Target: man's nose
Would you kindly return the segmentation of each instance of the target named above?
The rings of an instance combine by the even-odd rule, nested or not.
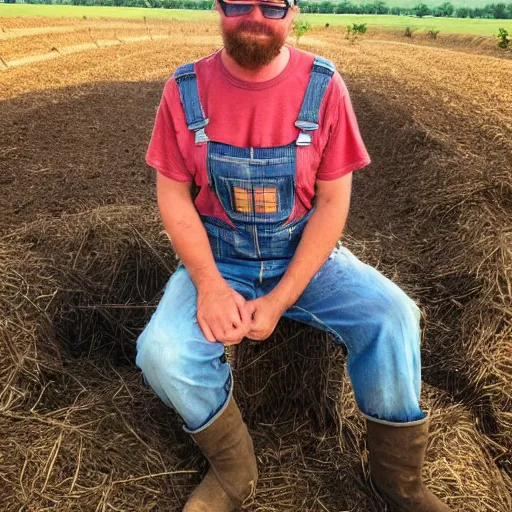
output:
[[[248,13],[249,18],[254,21],[265,21],[265,19],[259,6],[256,4],[254,8]]]

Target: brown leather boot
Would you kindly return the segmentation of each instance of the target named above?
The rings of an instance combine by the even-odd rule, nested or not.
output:
[[[256,459],[254,453],[253,443],[235,400],[231,398],[225,410],[213,423],[199,433],[191,435],[210,463],[210,468],[206,476],[191,496],[185,505],[184,512],[230,512],[240,507],[250,498],[254,495],[258,475]]]
[[[448,506],[443,503],[423,484],[421,475],[428,435],[428,431],[430,420],[429,416],[417,422],[405,423],[397,423],[373,421],[366,415],[371,482],[378,494],[386,501],[402,512],[454,512]]]

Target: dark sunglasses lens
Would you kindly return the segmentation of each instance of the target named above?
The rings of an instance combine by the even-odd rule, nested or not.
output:
[[[253,9],[254,5],[252,4],[242,5],[244,4],[231,4],[223,3],[224,11],[225,15],[228,17],[243,15],[249,13]]]
[[[270,19],[282,19],[286,14],[286,8],[271,7],[269,6],[259,4],[261,10],[264,17]]]

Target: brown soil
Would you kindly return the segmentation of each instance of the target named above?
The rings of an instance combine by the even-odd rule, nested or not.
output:
[[[1,166],[0,183],[0,355],[5,364],[1,376],[0,449],[3,510],[69,510],[179,510],[198,479],[200,457],[176,419],[141,381],[134,364],[134,344],[176,262],[157,216],[153,172],[143,162],[164,82],[178,65],[206,55],[221,45],[214,24],[169,24],[171,39],[97,49],[0,71]],[[351,214],[344,241],[356,254],[399,283],[424,310],[424,405],[434,412],[425,476],[432,489],[458,512],[512,511],[510,339],[512,335],[510,305],[512,229],[512,62],[487,55],[370,39],[352,45],[332,32],[318,30],[304,40],[305,48],[333,59],[348,85],[364,139],[374,163],[356,174]],[[238,397],[254,438],[261,469],[257,498],[248,510],[262,512],[345,510],[376,512],[383,507],[368,489],[363,425],[343,368],[344,356],[323,334],[282,321],[271,339],[261,344],[242,343],[235,366]],[[12,59],[44,52],[46,36],[38,35],[0,42]],[[0,27],[44,27],[43,20],[0,20]],[[59,44],[80,44],[82,31],[72,34],[51,34]],[[65,20],[50,20],[53,26],[66,25]]]

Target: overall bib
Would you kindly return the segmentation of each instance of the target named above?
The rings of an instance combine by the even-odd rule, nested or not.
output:
[[[208,120],[201,105],[193,63],[180,66],[174,74],[189,130],[193,131],[196,145],[207,144],[207,161],[208,185],[217,196],[231,223],[215,217],[201,215],[218,269],[229,284],[249,301],[269,293],[283,275],[294,254],[308,220],[314,212],[314,207],[302,218],[289,222],[295,201],[297,154],[307,150],[318,127],[320,107],[335,68],[332,63],[320,57],[315,57],[305,95],[295,125],[299,130],[296,140],[282,146],[266,148],[243,148],[212,140],[207,135]],[[419,406],[420,382],[419,331],[419,309],[403,291],[373,268],[360,261],[344,247],[335,249],[296,302],[284,315],[293,319],[329,332],[337,342],[345,344],[348,352],[348,368],[358,404],[364,414],[385,421],[416,421],[425,417]],[[143,371],[145,380],[165,403],[176,410],[185,421],[185,431],[196,433],[208,427],[223,411],[229,400],[233,384],[229,364],[225,361],[223,344],[207,342],[197,322],[197,291],[181,261],[166,287],[164,295],[150,321],[137,341],[137,364]]]
[[[213,254],[216,260],[236,259],[255,260],[291,259],[300,240],[303,229],[314,209],[299,220],[287,223],[295,203],[297,151],[305,150],[312,143],[312,133],[319,128],[318,121],[320,106],[330,80],[335,70],[334,65],[325,59],[317,57],[313,64],[311,75],[295,126],[300,130],[297,139],[286,145],[268,148],[244,148],[210,140],[205,130],[210,120],[205,116],[199,99],[197,81],[193,63],[179,67],[173,76],[178,85],[188,127],[195,135],[196,144],[207,143],[207,169],[209,186],[214,191],[233,226],[215,217],[201,216],[209,237]]]

